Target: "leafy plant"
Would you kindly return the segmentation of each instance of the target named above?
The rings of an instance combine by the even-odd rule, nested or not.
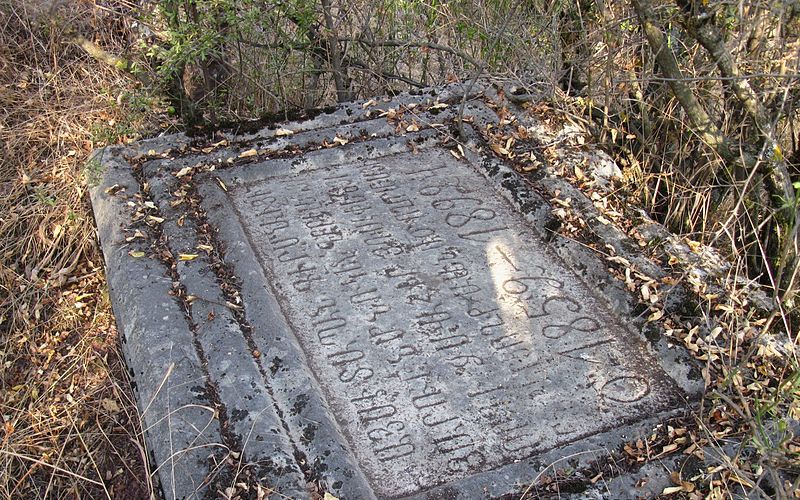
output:
[[[105,170],[98,158],[91,158],[86,164],[84,168],[84,177],[88,187],[94,187],[100,184]]]

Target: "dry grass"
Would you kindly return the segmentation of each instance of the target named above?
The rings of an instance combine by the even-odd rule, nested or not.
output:
[[[115,43],[112,25],[88,4],[72,3],[67,10],[54,4],[15,0],[0,1],[0,199],[0,392],[0,437],[0,496],[16,498],[145,498],[150,496],[139,421],[121,355],[96,241],[83,168],[99,124],[125,120],[124,110],[114,102],[115,96],[130,86],[118,73],[91,60],[68,41],[72,31],[105,31],[106,43]]]
[[[68,40],[78,33],[114,54],[128,55],[129,17],[118,12],[132,7],[128,0],[107,3],[105,7],[75,0],[0,0],[0,235],[0,437],[0,496],[20,498],[147,498],[153,494],[138,417],[121,354],[108,298],[87,192],[86,157],[95,146],[131,138],[137,117],[156,124],[149,101],[135,98],[135,86],[118,71],[92,59]],[[730,498],[746,494],[781,497],[800,496],[800,431],[782,427],[800,417],[797,335],[786,314],[771,315],[756,307],[738,278],[744,279],[748,249],[736,247],[734,233],[752,231],[740,219],[726,224],[709,215],[713,184],[699,184],[695,167],[715,160],[690,140],[679,109],[659,82],[650,82],[648,102],[639,99],[632,85],[620,91],[617,85],[639,79],[635,64],[644,48],[632,32],[624,3],[618,3],[620,11],[607,10],[595,30],[566,32],[554,10],[545,45],[555,47],[551,59],[574,57],[576,63],[604,76],[576,100],[561,95],[553,105],[594,122],[595,138],[616,150],[634,189],[618,193],[617,212],[636,217],[628,202],[636,197],[664,221],[702,241],[720,244],[734,263],[722,289],[710,288],[683,268],[672,278],[685,282],[700,305],[693,316],[666,315],[663,319],[670,335],[706,366],[707,397],[692,424],[646,443],[646,451],[631,447],[630,459],[637,463],[654,458],[667,446],[680,445],[670,452],[698,456],[706,450],[722,452],[719,460],[708,459],[701,470],[681,478],[694,489],[674,492],[687,498]],[[296,87],[282,88],[287,72],[273,82],[244,50],[240,66],[255,69],[241,85],[251,91],[232,92],[223,107],[229,115],[244,116],[285,103],[303,104],[308,75],[300,68]],[[375,75],[363,77],[358,91],[372,94],[397,85]],[[645,110],[652,120],[636,131],[626,119]],[[321,82],[315,105],[332,96],[331,82]],[[455,65],[442,59],[440,81],[448,80]],[[458,38],[440,11],[445,40]],[[401,74],[416,77],[420,72],[392,63]],[[254,102],[233,102],[240,96],[257,95]],[[649,283],[655,294],[668,283]],[[541,64],[555,73],[562,64]],[[401,57],[388,48],[383,58]],[[725,126],[733,134],[738,124]]]

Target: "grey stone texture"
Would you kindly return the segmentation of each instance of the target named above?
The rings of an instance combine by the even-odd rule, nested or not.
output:
[[[208,141],[209,146],[178,134],[96,153],[106,174],[91,196],[108,270],[110,295],[137,393],[148,444],[166,498],[211,496],[244,466],[282,495],[300,499],[315,495],[313,483],[340,498],[474,498],[519,493],[548,465],[570,456],[570,466],[586,466],[643,429],[685,407],[698,390],[687,361],[659,341],[647,341],[631,311],[631,298],[606,276],[603,262],[579,247],[547,242],[550,205],[483,145],[474,130],[498,119],[478,96],[468,102],[471,141],[460,146],[446,134],[462,89],[458,87],[373,103],[353,103],[308,120]],[[399,111],[406,121],[386,120]]]

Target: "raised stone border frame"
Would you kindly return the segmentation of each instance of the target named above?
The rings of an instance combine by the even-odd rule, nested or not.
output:
[[[681,413],[701,393],[694,365],[680,350],[670,348],[660,336],[643,336],[643,319],[635,314],[637,300],[609,275],[602,260],[577,242],[550,237],[551,205],[484,145],[480,130],[500,120],[487,101],[497,97],[490,87],[478,88],[466,104],[468,142],[455,141],[451,126],[464,89],[457,86],[379,101],[349,103],[309,119],[264,128],[253,133],[219,132],[208,142],[177,134],[97,151],[93,158],[103,166],[102,181],[90,192],[107,267],[110,296],[136,392],[152,463],[165,498],[201,497],[229,484],[245,469],[281,494],[294,498],[312,497],[325,491],[341,498],[461,498],[494,497],[522,492],[545,466],[568,457],[571,468],[587,467],[632,436],[642,434],[662,420]],[[449,481],[436,469],[422,486],[405,483],[396,475],[370,464],[369,451],[360,450],[354,431],[331,391],[339,386],[323,380],[306,345],[295,337],[298,321],[288,312],[297,304],[276,288],[284,275],[270,270],[242,221],[241,208],[227,199],[229,191],[264,182],[264,168],[292,177],[320,175],[320,165],[345,165],[357,159],[413,154],[416,150],[437,152],[443,165],[453,161],[479,175],[505,208],[518,214],[518,226],[530,230],[526,237],[544,244],[552,259],[574,272],[575,286],[594,291],[585,299],[614,319],[607,320],[641,352],[657,362],[640,370],[657,370],[664,386],[647,389],[664,400],[647,400],[650,412],[641,407],[612,423],[592,424],[521,455],[497,456],[497,466],[469,468]],[[619,230],[603,225],[599,235],[651,275],[659,275],[658,267],[634,253]],[[387,120],[387,113],[400,110],[409,117],[406,127]],[[431,465],[408,462],[404,465],[410,478]],[[539,182],[559,184],[561,180],[544,176]],[[580,207],[580,191],[569,191]]]

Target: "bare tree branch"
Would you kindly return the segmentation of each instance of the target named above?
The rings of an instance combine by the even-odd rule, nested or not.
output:
[[[359,43],[371,47],[389,47],[412,48],[425,48],[444,52],[452,54],[466,61],[475,67],[480,67],[483,63],[461,50],[445,45],[427,41],[405,40],[391,40],[373,41],[360,38],[356,39],[350,38],[340,38],[339,41],[347,41]]]
[[[785,284],[783,275],[788,263],[790,268],[796,258],[797,234],[796,227],[798,219],[796,198],[790,175],[779,143],[776,136],[774,123],[763,104],[747,79],[740,78],[740,72],[734,59],[724,42],[721,28],[710,18],[701,19],[691,14],[687,14],[685,26],[689,34],[695,38],[708,52],[723,77],[726,86],[730,88],[758,130],[762,144],[758,165],[765,170],[768,187],[772,195],[777,201],[773,205],[779,217],[781,237],[783,246],[780,265],[775,277],[777,284]],[[785,293],[791,294],[790,287]]]
[[[146,86],[150,85],[151,81],[147,74],[139,72],[134,72],[131,68],[131,64],[128,60],[115,55],[108,52],[93,42],[79,35],[73,38],[72,42],[79,46],[91,57],[100,62],[104,63],[117,69]]]
[[[652,7],[647,0],[631,0],[649,44],[663,73],[669,78],[667,83],[694,126],[694,130],[704,142],[714,149],[725,161],[733,164],[738,163],[740,159],[732,150],[723,134],[707,113],[695,96],[691,88],[684,82],[682,73],[673,54],[667,45],[662,32],[653,22],[654,15]]]

